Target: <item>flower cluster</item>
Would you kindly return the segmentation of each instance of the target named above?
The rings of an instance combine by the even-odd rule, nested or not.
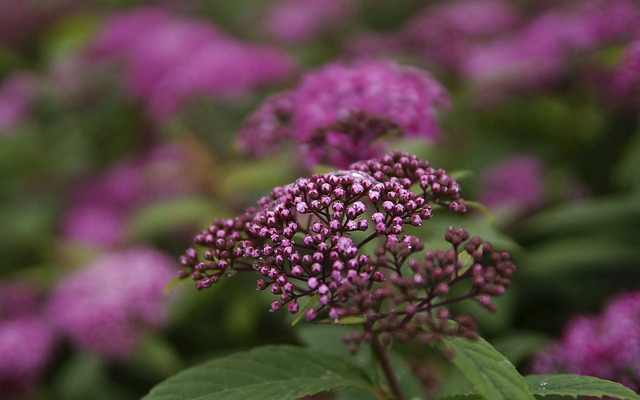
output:
[[[492,251],[490,244],[469,236],[464,230],[449,228],[444,236],[451,245],[449,250],[425,251],[420,237],[407,233],[433,216],[432,203],[462,214],[466,211],[465,201],[460,197],[458,184],[442,170],[430,167],[429,163],[401,151],[379,158],[352,164],[350,169],[301,179],[290,185],[276,188],[255,207],[232,219],[218,219],[206,230],[197,235],[193,241],[205,250],[199,254],[195,248],[189,248],[181,258],[180,276],[193,278],[200,289],[209,287],[223,276],[239,271],[255,270],[262,276],[257,282],[257,290],[269,290],[279,298],[271,303],[271,311],[286,307],[291,313],[304,312],[307,320],[314,320],[325,314],[336,323],[347,317],[360,319],[364,326],[364,333],[346,338],[356,344],[380,334],[389,335],[402,339],[418,336],[427,341],[445,334],[474,335],[474,321],[468,316],[457,317],[457,324],[452,323],[446,305],[469,298],[492,310],[490,297],[501,294],[508,285],[515,268],[506,253]]]
[[[355,3],[351,0],[325,0],[320,2],[315,0],[276,0],[265,17],[264,30],[270,37],[285,43],[301,43],[309,41],[328,31],[345,23],[355,12]]]
[[[636,391],[640,389],[640,291],[619,295],[611,301],[601,315],[577,317],[566,326],[561,341],[545,349],[535,356],[532,362],[532,369],[534,373],[570,373],[586,375],[617,381]]]
[[[290,91],[270,97],[252,114],[247,118],[239,134],[239,145],[243,151],[256,155],[264,155],[275,151],[276,144],[286,138],[298,146],[304,161],[309,165],[324,163],[345,169],[352,162],[380,156],[385,146],[375,140],[393,131],[406,136],[418,136],[434,140],[438,134],[436,116],[438,108],[448,107],[449,101],[444,88],[423,70],[391,63],[361,60],[349,65],[342,63],[332,63],[306,75],[298,87]]]
[[[261,86],[285,79],[293,72],[294,64],[290,57],[278,50],[237,41],[207,22],[178,17],[160,9],[142,8],[137,10],[124,12],[111,18],[101,30],[94,44],[94,53],[103,57],[121,57],[125,64],[125,87],[131,91],[131,95],[146,104],[150,114],[156,120],[164,120],[172,115],[181,105],[197,96],[206,95],[224,99],[232,99],[245,94]]]
[[[479,197],[482,203],[493,210],[502,209],[518,212],[528,212],[538,207],[544,202],[544,186],[542,178],[543,167],[541,159],[528,155],[521,155],[510,158],[488,168],[482,175],[482,190]]]
[[[171,260],[158,251],[144,248],[139,248],[126,251],[105,254],[92,264],[67,277],[59,283],[52,295],[48,305],[48,314],[52,324],[76,346],[110,358],[124,358],[130,353],[144,331],[162,326],[165,322],[165,297],[162,291],[171,280]]]
[[[189,183],[183,178],[187,173],[186,155],[182,148],[168,145],[150,149],[134,158],[123,161],[102,175],[82,182],[76,186],[71,196],[67,212],[62,221],[61,232],[66,239],[100,247],[110,247],[123,244],[125,240],[127,224],[140,206],[149,202],[176,196],[187,192]]]
[[[0,282],[0,398],[18,394],[27,394],[33,387],[35,382],[44,368],[52,353],[55,340],[53,329],[40,317],[39,312],[41,301],[34,288],[25,284]]]

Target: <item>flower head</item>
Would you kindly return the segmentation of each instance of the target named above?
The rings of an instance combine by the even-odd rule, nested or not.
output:
[[[330,29],[340,26],[353,14],[355,3],[351,0],[326,0],[322,1],[310,0],[277,0],[269,11],[265,18],[264,29],[268,35],[278,40],[290,43],[299,43],[311,40]]]
[[[532,362],[533,373],[572,373],[592,376],[617,381],[634,390],[640,390],[640,292],[621,294],[612,300],[601,315],[577,317],[568,323],[559,342],[543,350],[535,356]]]
[[[232,219],[219,219],[195,237],[195,243],[204,249],[200,254],[195,248],[188,249],[181,259],[180,276],[195,279],[197,288],[206,288],[217,282],[221,276],[237,271],[256,271],[261,276],[257,282],[257,290],[269,290],[279,298],[270,305],[273,312],[286,306],[290,312],[297,313],[301,308],[297,303],[309,301],[305,317],[312,321],[322,314],[337,322],[348,316],[361,318],[365,328],[362,334],[347,338],[356,344],[382,332],[404,339],[418,335],[427,341],[445,334],[462,334],[473,336],[473,321],[467,317],[459,318],[456,327],[451,326],[445,305],[452,301],[472,298],[491,309],[490,296],[502,294],[515,268],[505,253],[493,252],[490,245],[479,238],[472,238],[463,230],[449,229],[444,237],[451,243],[451,249],[425,253],[422,240],[406,231],[432,218],[432,203],[462,214],[467,210],[464,201],[460,196],[458,184],[442,170],[430,167],[428,163],[406,153],[396,152],[390,155],[353,164],[346,170],[301,179],[290,185],[276,188],[255,207]],[[448,299],[451,287],[461,281],[470,283],[467,292]],[[465,262],[460,253],[466,253],[469,261]]]
[[[523,155],[511,158],[491,167],[485,171],[482,177],[482,191],[480,195],[480,201],[488,207],[492,209],[504,208],[516,211],[529,211],[541,205],[544,195],[544,189],[542,179],[542,164],[541,160],[532,156]]]
[[[305,162],[310,165],[324,163],[343,168],[353,162],[379,156],[385,148],[375,140],[393,131],[405,136],[418,136],[433,140],[439,135],[436,120],[437,109],[448,106],[448,98],[442,86],[422,70],[386,62],[360,60],[350,65],[339,63],[330,64],[305,76],[299,86],[293,90],[270,97],[247,119],[239,135],[239,146],[246,152],[258,155],[263,155],[273,151],[285,139],[292,141],[298,147]]]
[[[139,248],[104,255],[92,264],[64,279],[56,288],[49,303],[48,312],[51,321],[60,332],[68,337],[74,345],[106,357],[123,358],[127,356],[145,330],[161,327],[165,321],[165,299],[163,289],[171,279],[172,261],[162,254],[152,249]]]
[[[24,316],[7,320],[0,321],[0,393],[8,395],[12,393],[24,393],[29,391],[45,366],[52,352],[54,343],[54,333],[50,326],[41,319],[35,316]]]
[[[180,17],[158,9],[142,8],[113,16],[102,28],[94,44],[94,53],[102,57],[119,57],[125,62],[125,86],[133,97],[145,103],[152,118],[157,121],[162,121],[173,115],[183,104],[197,96],[210,96],[220,99],[232,99],[246,94],[259,87],[288,77],[294,71],[293,62],[286,54],[274,49],[236,41],[209,23]]]

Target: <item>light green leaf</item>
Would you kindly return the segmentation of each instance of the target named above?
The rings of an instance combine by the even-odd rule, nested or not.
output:
[[[507,359],[482,338],[473,341],[465,338],[458,337],[444,338],[444,346],[449,350],[453,351],[452,363],[457,367],[471,384],[474,392],[486,399],[497,400],[511,400],[515,399],[524,400],[535,400],[524,378]]]
[[[524,377],[531,390],[537,396],[545,396],[552,395],[569,396],[575,398],[578,396],[601,397],[606,396],[615,398],[621,400],[640,400],[640,395],[636,394],[630,389],[619,383],[593,377],[567,374],[560,374],[556,375],[531,375]]]
[[[233,399],[244,400],[258,399],[263,400],[279,400],[296,399],[313,394],[338,388],[356,386],[364,388],[370,387],[371,383],[364,371],[348,359],[326,352],[293,346],[267,346],[216,359],[183,371],[154,387],[144,400],[229,400]]]

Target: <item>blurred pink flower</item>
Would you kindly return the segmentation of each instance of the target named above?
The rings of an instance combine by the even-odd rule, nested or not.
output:
[[[15,395],[26,395],[35,388],[40,375],[51,355],[55,341],[54,331],[40,315],[42,300],[35,288],[29,284],[15,281],[0,281],[0,399],[8,399]]]
[[[184,178],[188,173],[185,155],[182,149],[166,145],[149,151],[135,158],[123,161],[101,176],[95,177],[79,185],[72,193],[68,210],[61,223],[61,232],[64,237],[73,241],[88,243],[100,247],[110,247],[124,243],[127,224],[131,217],[139,207],[149,202],[178,196],[189,190],[189,180]]]
[[[640,292],[621,294],[611,300],[601,315],[576,317],[568,323],[559,342],[543,350],[533,358],[531,368],[534,373],[570,373],[586,375],[617,381],[634,390],[640,389]]]
[[[34,98],[34,94],[36,81],[36,76],[28,72],[16,72],[9,76],[2,82],[0,82],[0,135],[22,122],[27,118],[31,104]]]
[[[151,8],[143,8],[115,15],[107,21],[100,31],[94,43],[94,54],[100,58],[119,58],[124,64],[124,86],[133,98],[145,104],[152,119],[161,122],[174,115],[183,104],[198,96],[209,96],[220,99],[233,100],[262,86],[286,79],[294,72],[293,59],[281,51],[253,44],[236,41],[209,23],[177,16],[163,10]]]
[[[640,106],[640,37],[635,42],[631,43],[625,50],[621,63],[614,72],[612,86],[613,93],[616,100],[623,103],[635,103],[636,106]]]
[[[23,316],[4,321],[0,320],[0,399],[10,399],[12,394],[24,394],[33,390],[40,375],[51,355],[55,341],[52,328],[42,320],[34,316]]]
[[[508,159],[485,170],[481,177],[481,192],[479,196],[480,202],[491,209],[505,209],[517,212],[529,211],[541,205],[544,199],[544,185],[542,179],[542,161],[534,156],[522,155]]]
[[[353,16],[355,9],[355,4],[353,0],[276,0],[265,17],[264,30],[268,35],[280,41],[290,43],[299,43],[312,40],[331,29],[341,26]]]
[[[144,248],[136,248],[125,251],[105,254],[91,264],[70,275],[59,283],[52,294],[48,308],[49,319],[59,332],[69,338],[74,345],[108,358],[124,358],[128,356],[138,341],[147,330],[161,328],[166,322],[166,299],[163,290],[173,276],[174,261],[156,250]]]
[[[458,68],[460,62],[473,44],[485,41],[499,34],[503,35],[518,25],[521,19],[520,14],[505,0],[459,0],[426,7],[421,13],[410,21],[403,30],[401,34],[407,40],[410,47],[427,61],[443,68]]]
[[[629,40],[637,30],[636,22],[640,17],[640,4],[631,0],[587,0],[569,4],[568,6],[548,9],[536,16],[525,26],[517,32],[471,47],[460,63],[460,69],[465,78],[469,80],[482,100],[499,100],[511,91],[535,90],[555,84],[565,77],[570,68],[571,60],[579,60],[586,53],[595,51],[607,44],[622,40]]]
[[[320,163],[343,167],[353,162],[379,155],[386,147],[376,139],[392,132],[411,137],[419,136],[433,141],[438,135],[437,110],[449,107],[449,98],[444,88],[424,70],[387,62],[360,60],[349,65],[339,62],[329,64],[304,76],[300,84],[295,89],[270,97],[251,115],[247,118],[238,136],[239,145],[246,152],[259,156],[271,153],[285,140],[291,140],[301,150],[301,158],[310,166]]]

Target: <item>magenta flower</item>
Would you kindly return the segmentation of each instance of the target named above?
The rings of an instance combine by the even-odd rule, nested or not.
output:
[[[51,355],[55,342],[55,336],[52,328],[39,316],[42,304],[41,299],[35,288],[28,284],[19,282],[0,282],[0,399],[9,398],[13,395],[25,395],[31,392],[37,386],[38,380]]]
[[[505,209],[518,212],[522,212],[534,209],[541,205],[544,199],[544,185],[542,179],[542,161],[534,156],[521,155],[506,160],[484,171],[481,180],[482,191],[479,195],[480,201],[486,206],[492,209]]]
[[[507,36],[473,47],[461,62],[461,72],[478,90],[483,99],[497,100],[506,93],[513,91],[537,89],[555,84],[565,77],[571,62],[588,52],[594,51],[607,44],[622,40],[629,40],[637,31],[636,22],[640,16],[640,6],[632,0],[587,0],[570,4],[564,8],[549,9],[538,15],[519,31]]]
[[[143,102],[147,107],[151,117],[156,121],[162,121],[172,116],[186,102],[199,96],[208,96],[220,99],[233,99],[247,94],[259,87],[288,78],[293,72],[293,61],[289,56],[277,50],[234,40],[209,23],[180,17],[158,9],[144,8],[115,15],[102,28],[94,44],[94,53],[101,57],[117,57],[123,61],[125,72],[125,87],[135,99]]]
[[[154,249],[138,248],[125,251],[105,254],[85,268],[77,271],[60,282],[52,294],[48,308],[50,322],[77,347],[93,352],[108,358],[122,359],[128,356],[136,344],[146,331],[162,327],[166,321],[166,298],[162,291],[172,278],[173,261]]]
[[[353,16],[355,9],[355,3],[351,0],[326,0],[322,1],[308,0],[277,0],[269,10],[265,17],[264,30],[267,34],[277,40],[289,43],[299,43],[309,41],[332,29],[340,26],[345,23]]]
[[[384,62],[360,60],[350,65],[342,63],[333,63],[307,74],[297,88],[268,98],[253,114],[248,117],[238,136],[239,145],[243,151],[259,156],[271,153],[286,139],[299,148],[301,157],[310,167],[321,162],[343,168],[352,162],[380,155],[386,146],[376,140],[392,132],[411,137],[417,136],[432,140],[438,136],[437,110],[449,106],[449,99],[443,87],[424,71],[415,68]]]
[[[101,247],[109,247],[124,243],[127,224],[138,208],[151,201],[174,197],[187,191],[189,183],[183,176],[188,175],[185,155],[181,148],[166,146],[151,150],[140,156],[120,163],[103,175],[89,180],[85,183],[79,185],[73,193],[68,210],[61,224],[62,235],[70,240],[92,244]]]
[[[519,23],[521,18],[509,2],[502,0],[459,0],[426,7],[421,13],[410,21],[401,33],[410,48],[428,62],[446,69],[458,69],[461,61],[472,46],[477,43],[486,41],[498,35],[510,31]]]
[[[640,292],[634,292],[618,296],[611,300],[601,315],[576,317],[568,323],[559,342],[541,351],[532,361],[532,369],[534,373],[572,373],[593,376],[619,382],[636,391],[640,388]]]
[[[52,328],[36,316],[24,316],[6,320],[0,320],[0,398],[14,394],[26,394],[33,390],[40,375],[51,355],[55,340]]]
[[[305,318],[311,321],[324,316],[336,322],[349,317],[362,319],[363,332],[345,338],[356,345],[380,334],[404,340],[417,336],[426,342],[450,334],[475,336],[475,323],[469,316],[459,316],[453,324],[446,305],[466,299],[471,299],[492,310],[491,296],[502,295],[515,269],[507,254],[492,251],[490,244],[477,237],[472,238],[462,229],[449,228],[444,237],[451,245],[450,249],[425,252],[421,239],[406,231],[420,226],[432,217],[432,203],[461,214],[466,211],[464,200],[460,197],[458,184],[442,170],[430,167],[428,163],[400,151],[390,155],[353,164],[348,169],[298,180],[290,185],[276,188],[255,207],[232,219],[216,219],[210,227],[196,236],[194,242],[204,250],[188,249],[182,258],[180,276],[194,279],[198,289],[210,287],[222,277],[235,271],[250,271],[258,273],[257,290],[268,290],[278,298],[271,303],[272,312],[284,307],[294,314],[306,307]],[[469,285],[461,291],[451,291],[452,287],[463,281]],[[469,263],[464,261],[463,253],[468,257]]]

